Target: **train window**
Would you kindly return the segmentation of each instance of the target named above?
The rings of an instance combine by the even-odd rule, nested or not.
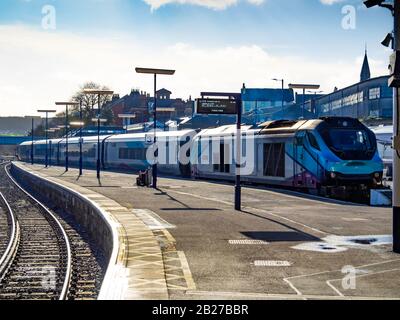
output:
[[[96,150],[95,147],[92,147],[88,149],[83,151],[83,153],[84,157],[91,158],[95,158],[96,154]]]
[[[274,143],[272,144],[264,144],[264,176],[285,177],[285,143]]]
[[[309,132],[307,133],[308,139],[309,141],[311,146],[316,149],[319,150],[320,150],[320,148],[317,140],[313,133]]]
[[[119,151],[119,159],[134,160],[145,160],[146,158],[146,151],[145,149],[131,148],[120,148]]]
[[[295,145],[298,146],[303,146],[303,138],[302,136],[298,136],[296,137],[295,138]]]

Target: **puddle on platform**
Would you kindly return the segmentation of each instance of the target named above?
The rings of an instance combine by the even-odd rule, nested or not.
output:
[[[291,248],[298,250],[319,252],[330,253],[336,253],[345,251],[350,248],[369,249],[376,246],[387,245],[392,244],[392,236],[388,235],[368,235],[364,236],[330,236],[323,238],[321,242],[314,242],[304,243]]]

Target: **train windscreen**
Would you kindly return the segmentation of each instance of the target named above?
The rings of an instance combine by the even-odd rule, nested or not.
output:
[[[371,160],[376,150],[376,142],[371,136],[368,131],[361,129],[352,129],[333,128],[324,131],[322,135],[328,147],[339,157],[343,160]]]

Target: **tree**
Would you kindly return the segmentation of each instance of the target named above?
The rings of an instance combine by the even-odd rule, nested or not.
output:
[[[93,82],[87,82],[80,86],[80,89],[72,96],[71,101],[80,102],[82,101],[82,118],[85,125],[92,125],[92,118],[97,117],[97,111],[93,110],[98,108],[98,95],[92,94],[88,94],[83,92],[84,89],[91,89],[110,90],[106,86],[102,86]],[[100,101],[101,111],[100,115],[108,120],[108,124],[112,124],[115,123],[112,108],[106,105],[112,99],[112,95],[100,95]],[[65,111],[58,112],[55,117],[49,118],[48,127],[52,128],[65,125]],[[79,106],[69,108],[69,119],[71,122],[80,120]],[[39,125],[34,131],[34,136],[45,136],[45,130],[44,125]],[[59,131],[58,135],[65,135],[65,129]]]
[[[94,94],[90,94],[84,93],[84,89],[91,89],[110,90],[108,87],[97,84],[93,82],[87,82],[82,85],[79,90],[73,96],[71,101],[82,102],[83,121],[87,124],[91,123],[93,117],[97,116],[97,112],[94,110],[98,108],[98,95]],[[111,108],[101,108],[104,106],[110,101],[112,100],[112,95],[101,95],[100,97],[101,117],[104,113],[104,117],[111,123],[115,122]],[[71,109],[71,115],[74,120],[79,120],[79,106]],[[111,110],[104,110],[109,109]]]

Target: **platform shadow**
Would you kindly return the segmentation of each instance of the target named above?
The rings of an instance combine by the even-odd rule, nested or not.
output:
[[[271,232],[258,231],[250,232],[243,232],[241,233],[249,237],[272,236],[272,234],[280,234],[279,240],[267,240],[271,242],[278,241],[305,241],[317,242],[321,241],[321,239],[303,231],[296,228],[285,223],[278,221],[275,219],[270,218],[254,213],[248,211],[242,210],[241,212],[245,214],[269,221],[282,226],[293,231]],[[292,239],[299,239],[301,240],[284,240],[287,239]],[[264,240],[263,238],[259,240]]]
[[[159,210],[166,211],[221,211],[221,209],[213,208],[197,208],[186,207],[182,208],[162,208]]]
[[[220,209],[214,208],[194,208],[187,204],[177,199],[167,192],[159,188],[157,188],[157,193],[155,193],[155,195],[160,196],[165,196],[169,198],[169,200],[174,202],[180,205],[182,207],[174,208],[163,208],[160,210],[167,211],[221,211]]]
[[[245,236],[251,239],[264,241],[271,242],[316,242],[320,241],[320,239],[309,234],[303,233],[304,232],[288,231],[255,231],[253,232],[240,232]]]

